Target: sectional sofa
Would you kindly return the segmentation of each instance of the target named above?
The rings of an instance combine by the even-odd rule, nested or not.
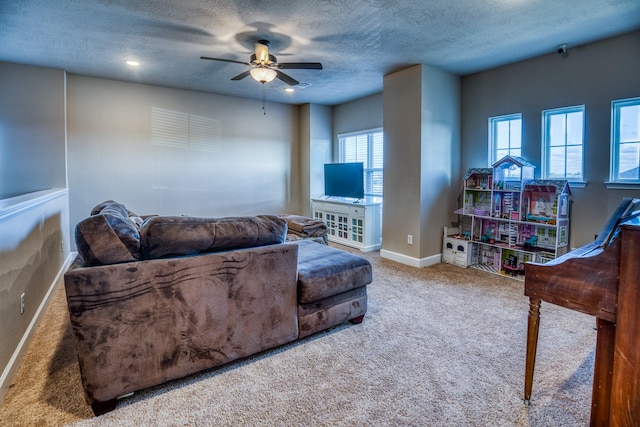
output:
[[[67,302],[86,400],[97,415],[115,408],[118,397],[245,357],[307,336],[344,322],[361,323],[367,308],[366,286],[372,282],[372,265],[360,256],[309,240],[286,241],[287,221],[275,215],[225,218],[197,218],[181,216],[139,217],[121,204],[109,201],[99,205],[76,226],[75,235],[79,255],[64,277]]]

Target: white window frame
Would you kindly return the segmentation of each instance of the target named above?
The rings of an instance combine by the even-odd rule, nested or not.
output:
[[[542,174],[542,179],[565,179],[573,183],[583,183],[584,179],[584,147],[585,125],[585,117],[586,113],[584,104],[575,106],[556,108],[542,111]],[[552,116],[564,115],[566,125],[566,115],[578,112],[582,112],[582,129],[581,133],[582,137],[579,144],[569,144],[567,141],[567,133],[565,128],[564,148],[580,146],[581,156],[580,172],[579,177],[570,177],[566,176],[567,155],[566,150],[564,158],[565,168],[564,175],[559,177],[552,177],[549,170],[551,163],[549,158],[550,154],[550,120]]]
[[[382,147],[378,147],[383,150],[384,144],[384,139],[383,128],[376,128],[366,130],[340,134],[337,135],[338,143],[338,157],[337,161],[341,163],[356,161],[363,161],[364,165],[364,175],[365,197],[369,200],[375,202],[382,202],[383,196],[382,189],[378,192],[373,191],[373,174],[377,172],[383,173],[383,167],[375,167],[369,166],[374,164],[374,151],[373,146],[376,139],[375,135],[381,134],[382,138]],[[365,156],[366,160],[356,153],[357,160],[347,158],[345,143],[348,138],[358,137],[367,136],[366,151]]]
[[[496,141],[497,135],[497,127],[500,122],[509,122],[509,128],[511,128],[511,121],[520,120],[520,146],[516,149],[514,147],[512,153],[511,135],[511,131],[509,131],[509,143],[508,154],[521,157],[522,149],[522,127],[523,125],[521,113],[515,113],[506,115],[491,117],[488,120],[488,133],[489,131],[488,139],[489,143],[488,152],[488,166],[490,167],[504,156],[497,158],[497,150],[498,150]]]
[[[620,165],[618,161],[621,143],[620,138],[620,130],[621,126],[620,119],[620,109],[624,107],[633,106],[640,106],[640,97],[633,98],[630,98],[612,101],[611,108],[611,127],[610,172],[610,183],[615,184],[625,184],[640,185],[640,177],[633,179],[619,178],[620,173],[619,169]],[[638,141],[630,141],[624,143],[626,144],[640,144],[640,140]]]

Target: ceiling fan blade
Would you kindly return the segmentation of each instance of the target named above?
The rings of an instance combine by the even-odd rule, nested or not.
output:
[[[276,77],[287,84],[291,86],[294,86],[299,84],[299,82],[291,77],[275,69],[276,73]]]
[[[313,63],[301,62],[299,63],[280,63],[278,64],[278,68],[283,69],[310,69],[319,70],[323,69],[323,67],[321,63]]]
[[[250,71],[252,70],[248,70],[232,78],[231,80],[241,80],[250,75]]]
[[[201,59],[226,62],[233,63],[241,64],[250,66],[252,64],[245,62],[234,60],[220,58],[216,58],[201,56],[200,59]]]

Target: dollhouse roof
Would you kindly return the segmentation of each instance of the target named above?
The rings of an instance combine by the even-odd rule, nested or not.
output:
[[[516,165],[520,167],[528,167],[535,168],[535,166],[522,158],[517,156],[507,155],[493,164],[492,167],[495,168],[504,163],[511,163]]]
[[[476,174],[491,175],[493,171],[492,170],[491,168],[472,168],[468,169],[464,177],[464,181],[465,180],[469,179],[472,175]]]
[[[557,195],[562,194],[566,194],[571,195],[570,187],[568,181],[564,180],[532,180],[526,182],[524,190],[533,191],[554,193]]]

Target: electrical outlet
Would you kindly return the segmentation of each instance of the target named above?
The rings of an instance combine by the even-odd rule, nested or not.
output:
[[[25,308],[25,293],[22,293],[20,297],[20,313],[23,314],[24,314]]]
[[[413,236],[411,235],[407,235],[407,244],[412,245],[413,243]]]

